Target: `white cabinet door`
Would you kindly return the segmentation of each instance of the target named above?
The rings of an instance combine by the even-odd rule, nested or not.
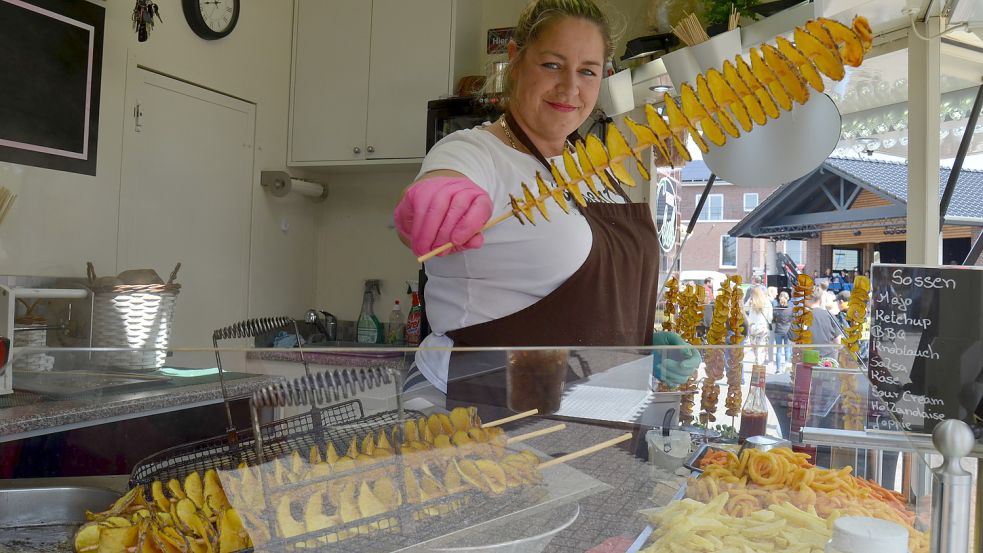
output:
[[[373,0],[372,5],[371,62],[370,67],[366,140],[367,158],[422,158],[425,153],[425,141],[427,101],[449,94],[452,16],[451,0]]]
[[[182,286],[176,301],[174,323],[170,343],[175,348],[210,346],[212,331],[247,317],[251,204],[253,180],[253,143],[256,105],[133,66],[127,75],[127,114],[124,124],[122,175],[119,210],[118,269],[154,268],[164,279],[177,262],[183,263],[177,280]],[[179,366],[213,367],[216,359],[212,353],[179,353],[167,362]],[[138,105],[140,114],[137,120],[132,114]]]
[[[365,0],[298,0],[295,9],[296,24],[295,28],[293,76],[291,106],[291,130],[290,159],[294,162],[359,160],[365,158],[365,125],[367,110],[372,2]],[[415,2],[404,2],[414,6]]]

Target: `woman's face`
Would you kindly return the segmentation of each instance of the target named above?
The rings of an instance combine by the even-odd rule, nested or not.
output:
[[[570,133],[579,128],[592,112],[598,98],[603,69],[605,46],[603,36],[596,24],[583,18],[565,17],[549,23],[536,40],[528,45],[522,58],[512,71],[513,91],[510,101],[510,110],[532,138],[547,143],[562,143]],[[510,44],[510,60],[515,56],[516,48]]]
[[[789,299],[789,295],[784,291],[782,291],[779,295],[779,301],[783,304],[787,303]]]

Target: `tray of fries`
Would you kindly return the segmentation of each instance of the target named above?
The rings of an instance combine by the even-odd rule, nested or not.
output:
[[[694,457],[696,470],[666,507],[642,511],[651,524],[638,538],[627,553],[653,552],[774,551],[801,553],[823,553],[826,542],[831,536],[833,522],[840,516],[869,516],[900,524],[908,530],[910,549],[913,553],[929,553],[928,534],[920,524],[904,495],[852,474],[852,467],[826,469],[814,466],[807,461],[808,455],[784,447],[766,451],[746,449],[736,456],[732,453],[697,453]],[[722,461],[703,464],[700,472],[699,458],[718,455]]]

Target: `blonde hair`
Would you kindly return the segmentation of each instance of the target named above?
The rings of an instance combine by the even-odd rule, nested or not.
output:
[[[767,293],[764,289],[759,286],[756,286],[751,289],[750,303],[753,308],[760,310],[764,310],[770,303]]]
[[[514,87],[513,70],[524,58],[528,46],[536,41],[550,24],[565,17],[582,18],[595,24],[602,36],[605,45],[604,62],[610,59],[614,56],[615,33],[609,20],[593,0],[532,0],[520,14],[512,39],[518,47],[515,57],[502,69],[503,95],[506,105]],[[483,92],[489,92],[498,75],[493,75],[486,83]]]

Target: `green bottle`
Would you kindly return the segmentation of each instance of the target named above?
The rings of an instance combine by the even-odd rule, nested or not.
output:
[[[357,324],[357,343],[384,343],[384,334],[382,329],[382,325],[374,313],[373,307],[374,303],[374,295],[371,289],[367,288],[363,294],[363,301],[360,315]]]

